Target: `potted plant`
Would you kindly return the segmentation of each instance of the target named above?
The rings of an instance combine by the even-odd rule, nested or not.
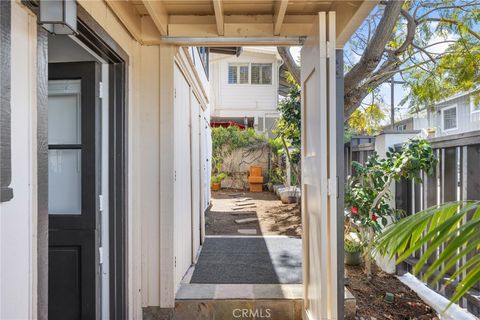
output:
[[[350,238],[352,237],[346,236],[344,242],[344,248],[345,254],[344,258],[345,264],[353,266],[357,266],[360,265],[362,252],[363,247],[360,241]]]
[[[219,191],[221,186],[221,182],[228,176],[224,173],[218,173],[220,174],[212,175],[211,180],[211,190],[214,191]]]

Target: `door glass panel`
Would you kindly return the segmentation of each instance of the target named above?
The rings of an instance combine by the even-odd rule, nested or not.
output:
[[[49,214],[60,214],[77,215],[81,214],[81,150],[76,149],[72,150],[49,150],[49,182],[48,186],[49,198]]]
[[[49,85],[48,112],[49,125],[48,126],[48,140],[49,144],[77,144],[81,143],[81,118],[80,89],[81,85],[80,80],[50,80]]]

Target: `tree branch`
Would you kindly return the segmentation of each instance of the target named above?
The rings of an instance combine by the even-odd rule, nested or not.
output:
[[[428,11],[418,18],[418,20],[422,20],[424,18],[428,16],[432,13],[439,10],[458,9],[463,10],[461,11],[466,11],[464,7],[475,6],[478,4],[474,2],[467,4],[465,4],[460,6],[456,5],[441,6],[435,7],[435,8]],[[425,5],[421,6],[418,6],[417,9],[421,7],[430,7]]]
[[[383,15],[379,23],[373,36],[369,42],[360,60],[345,76],[345,93],[347,94],[352,90],[357,87],[362,80],[375,69],[380,61],[385,49],[387,42],[390,40],[392,32],[397,22],[404,1],[388,1],[385,8]]]
[[[438,18],[427,18],[423,20],[422,19],[421,23],[429,21],[430,22],[440,22],[447,23],[458,26],[463,28],[470,34],[479,40],[480,40],[480,34],[469,28],[464,24],[459,21],[453,20],[454,19]]]
[[[413,42],[417,25],[415,20],[406,10],[402,9],[401,11],[401,15],[407,20],[407,32],[406,37],[404,41],[400,47],[394,51],[394,55],[398,55],[406,51],[409,45]]]
[[[289,47],[278,47],[277,50],[283,61],[287,69],[298,84],[300,84],[300,76],[301,78],[300,68],[292,56],[290,52]]]

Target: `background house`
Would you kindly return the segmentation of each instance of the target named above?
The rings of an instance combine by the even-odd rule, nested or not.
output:
[[[435,137],[455,134],[478,130],[480,130],[480,107],[479,103],[475,103],[474,94],[479,92],[477,91],[458,94],[453,96],[434,105],[432,110],[428,111],[428,128],[435,128]]]
[[[271,131],[279,114],[277,110],[279,82],[279,69],[282,63],[275,47],[246,47],[237,55],[228,55],[216,53],[211,53],[210,72],[211,117],[212,125],[233,122],[242,126],[253,127],[259,132],[265,132],[271,136]]]
[[[384,131],[392,131],[399,132],[410,131],[414,131],[424,129],[428,127],[428,120],[426,116],[412,116],[396,122],[392,125],[388,125],[384,127]]]

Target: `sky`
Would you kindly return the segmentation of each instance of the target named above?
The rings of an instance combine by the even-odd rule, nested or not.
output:
[[[399,103],[404,97],[406,93],[403,87],[399,84],[395,85],[394,97],[395,105],[396,121],[403,119],[407,116],[407,106],[400,106]],[[391,96],[391,91],[390,84],[384,84],[380,86],[380,94],[383,98],[384,102],[390,106]],[[301,46],[295,46],[290,49],[292,56],[298,61],[300,60],[300,56]],[[390,113],[388,113],[387,119],[385,119],[386,124],[390,123]]]
[[[409,92],[400,84],[395,84],[394,89],[395,122],[410,117],[409,111],[408,100],[404,105],[400,105],[400,103]],[[391,87],[390,83],[385,83],[379,86],[379,94],[382,100],[383,100],[385,112],[387,112],[387,116],[383,124],[390,124],[391,92]],[[429,48],[429,51],[436,53],[443,53],[447,48],[449,44],[447,43],[443,43]],[[428,42],[432,44],[440,42],[444,40],[452,40],[456,38],[456,35],[448,34],[443,38],[437,36],[433,38]],[[344,48],[345,54],[349,56],[352,63],[356,63],[361,58],[349,51],[349,44],[348,42]],[[301,47],[297,46],[295,47],[291,47],[292,56],[298,61],[300,61],[300,53]],[[432,23],[431,27],[433,31],[436,27],[436,23]],[[396,80],[401,80],[397,74]],[[365,101],[369,101],[370,97],[367,97]]]

